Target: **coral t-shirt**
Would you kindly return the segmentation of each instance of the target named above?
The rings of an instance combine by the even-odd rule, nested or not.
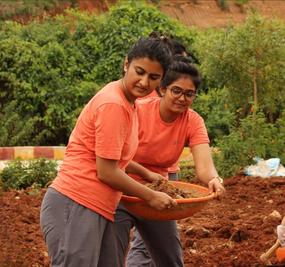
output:
[[[137,100],[136,103],[138,111],[139,129],[139,147],[133,160],[139,163],[150,170],[159,173],[167,178],[168,168],[177,162],[183,150],[184,146],[192,147],[199,144],[209,143],[209,139],[203,118],[198,113],[191,109],[188,109],[181,114],[176,120],[170,123],[167,123],[162,120],[160,116],[159,107],[161,98],[157,97],[149,98]],[[141,182],[145,182],[142,178],[136,175],[130,174],[132,177]]]
[[[81,113],[70,137],[62,165],[58,174],[51,186],[63,194],[80,204],[100,214],[109,220],[113,221],[115,210],[120,199],[122,193],[102,182],[97,176],[96,159],[96,155],[102,158],[116,160],[118,161],[118,165],[123,171],[135,154],[138,144],[138,126],[137,109],[130,104],[125,97],[122,88],[121,81],[116,81],[108,84],[94,96],[84,108]]]
[[[179,159],[178,161],[173,164],[173,165],[168,168],[168,173],[176,173],[180,171],[179,163]],[[156,90],[152,90],[154,91],[150,94],[144,97],[140,98],[141,99],[139,100],[148,98],[153,97],[159,97],[159,96]]]
[[[151,93],[143,97],[139,98],[140,99],[146,99],[152,97],[158,97],[159,96],[156,90],[153,90]]]

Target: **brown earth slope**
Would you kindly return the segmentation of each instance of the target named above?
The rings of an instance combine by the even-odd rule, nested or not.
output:
[[[160,1],[160,10],[170,16],[175,18],[188,26],[196,26],[200,28],[217,27],[225,27],[230,23],[234,24],[243,22],[250,11],[255,10],[257,11],[266,17],[273,18],[278,18],[285,21],[285,0],[250,0],[247,4],[240,6],[236,5],[234,1],[228,1],[229,5],[229,11],[223,11],[217,4],[217,0],[180,0],[174,1],[169,1]]]
[[[217,27],[224,27],[231,23],[240,23],[244,21],[247,15],[251,10],[255,10],[267,17],[274,18],[279,18],[285,21],[285,0],[250,0],[247,4],[239,6],[234,3],[237,1],[231,0],[227,0],[229,9],[227,11],[223,11],[218,5],[216,0],[148,0],[148,2],[157,6],[164,13],[178,20],[187,26],[196,26],[200,28]],[[107,11],[113,4],[118,2],[118,0],[74,0],[75,4],[72,5],[77,7],[81,10],[87,10],[98,14]],[[64,12],[64,9],[72,6],[70,1],[59,1],[55,7],[48,12],[44,11],[39,17],[42,18],[49,14],[54,15]],[[15,1],[15,4],[10,6],[4,3],[0,3],[0,15],[4,12],[13,12],[13,8],[24,4],[23,1]],[[18,15],[13,18],[19,22],[26,23],[35,17],[26,15],[19,16]],[[122,2],[126,2],[129,0],[124,0]]]

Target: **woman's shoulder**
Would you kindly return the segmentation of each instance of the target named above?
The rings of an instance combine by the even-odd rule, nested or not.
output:
[[[125,105],[124,97],[123,94],[120,81],[114,81],[105,85],[103,88],[99,90],[93,98],[94,102],[101,106],[101,105],[106,104],[112,104]]]
[[[121,85],[120,81],[118,80],[119,81],[114,81],[109,83],[104,86],[98,91],[96,95],[100,96],[101,95],[105,96],[111,99],[114,97],[117,97],[122,86]]]
[[[186,117],[187,115],[188,119],[192,120],[196,119],[194,120],[202,120],[203,122],[203,119],[201,115],[197,112],[194,110],[190,108],[189,108],[186,113]]]

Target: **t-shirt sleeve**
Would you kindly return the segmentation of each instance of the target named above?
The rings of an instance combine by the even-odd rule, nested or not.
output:
[[[97,109],[95,116],[95,152],[97,156],[108,159],[120,160],[121,158],[123,148],[128,132],[129,124],[129,120],[128,115],[124,107],[118,104],[109,103],[101,106]]]
[[[189,119],[188,136],[189,144],[188,142],[189,147],[193,147],[195,145],[208,143],[210,142],[209,139],[206,127],[203,119],[199,114],[195,112],[191,112],[190,114],[189,112]]]

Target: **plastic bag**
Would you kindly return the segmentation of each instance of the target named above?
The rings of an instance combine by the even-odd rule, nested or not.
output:
[[[257,157],[253,159],[256,161],[256,164],[245,167],[244,171],[245,175],[252,176],[259,176],[265,178],[275,176],[281,176],[285,177],[285,170],[284,166],[280,164],[280,159],[278,158],[273,158],[266,160]]]
[[[285,225],[281,225],[283,224],[277,226],[277,235],[281,245],[283,248],[285,245]]]

